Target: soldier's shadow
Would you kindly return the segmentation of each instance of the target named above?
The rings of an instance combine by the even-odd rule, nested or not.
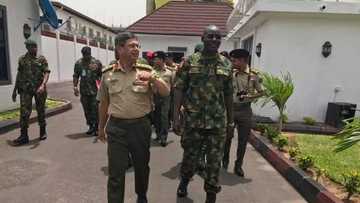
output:
[[[8,140],[7,139],[7,143],[9,146],[16,147],[25,147],[32,146],[28,149],[32,150],[35,149],[40,146],[40,139],[38,138],[34,139],[33,139],[29,141],[29,143],[19,146],[15,146],[13,142],[14,141]]]
[[[194,201],[188,197],[183,197],[185,198],[177,198],[176,203],[193,203]]]
[[[75,140],[86,138],[93,138],[95,137],[91,135],[87,135],[86,133],[75,133],[67,135],[64,136],[70,139]]]
[[[162,176],[166,177],[173,180],[177,179],[179,176],[180,169],[181,165],[181,163],[180,161],[177,165],[169,169],[167,172],[163,173],[162,172]]]
[[[163,147],[160,143],[154,140],[151,140],[151,147]],[[165,147],[169,146],[171,144],[175,142],[172,140],[171,141],[167,141],[167,145]]]
[[[238,177],[238,176],[232,173],[226,172],[228,171],[221,170],[220,175],[219,181],[220,185],[232,186],[240,184],[245,184],[253,181],[252,180],[252,179],[242,177]]]

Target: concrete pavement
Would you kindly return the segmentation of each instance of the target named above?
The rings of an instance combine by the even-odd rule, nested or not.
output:
[[[15,130],[0,136],[0,203],[22,203],[26,202],[35,203],[106,203],[107,162],[106,145],[98,142],[92,137],[86,136],[83,132],[87,131],[79,99],[72,96],[72,83],[63,83],[49,86],[49,96],[63,98],[73,101],[73,110],[47,119],[48,127],[48,140],[39,143],[37,139],[39,131],[37,124],[32,124],[29,130],[32,141],[29,145],[18,147],[9,146],[8,141],[14,139],[19,134],[19,130]],[[301,203],[306,202],[272,167],[269,163],[260,156],[250,145],[245,158],[245,166],[246,178],[240,178],[232,174],[232,169],[228,172],[222,171],[221,176],[222,191],[218,196],[219,203]],[[185,199],[176,199],[176,193],[178,172],[182,155],[182,150],[177,136],[170,134],[169,139],[169,144],[166,149],[154,144],[151,149],[151,166],[149,193],[148,192],[149,202],[158,203],[184,202],[189,203],[205,202],[205,193],[203,189],[203,182],[200,177],[195,176],[189,187],[189,197]],[[126,181],[126,202],[132,203],[137,201],[134,190],[134,176],[131,169],[127,174]],[[234,161],[235,151],[234,141],[231,156]],[[229,169],[233,168],[232,162]]]

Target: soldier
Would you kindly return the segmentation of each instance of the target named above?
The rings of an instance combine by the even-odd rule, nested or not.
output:
[[[108,139],[108,161],[109,167],[108,190],[108,203],[124,203],[125,174],[128,163],[128,153],[130,152],[133,162],[135,173],[135,190],[138,196],[137,203],[146,203],[150,167],[149,169],[150,150],[151,128],[150,122],[148,116],[152,109],[152,99],[153,93],[157,93],[162,96],[169,96],[169,87],[153,70],[149,65],[140,64],[136,63],[139,55],[139,42],[135,35],[129,32],[122,32],[115,38],[116,51],[119,55],[119,59],[117,63],[104,70],[98,95],[99,104],[99,127],[98,138],[104,142]]]
[[[180,65],[174,62],[174,57],[173,53],[169,52],[166,53],[165,63],[167,67],[167,69],[171,71],[172,75],[171,84],[170,103],[169,116],[169,128],[171,128],[171,126],[173,119],[172,120],[173,114],[173,109],[174,105],[173,98],[174,100],[173,89],[173,85],[175,81],[176,72],[177,72],[179,66]]]
[[[251,128],[252,120],[252,115],[251,102],[255,99],[263,95],[263,91],[260,84],[258,76],[256,72],[249,69],[247,64],[249,60],[249,52],[243,49],[236,49],[232,51],[231,50],[230,55],[234,71],[233,75],[233,79],[234,93],[233,97],[234,101],[234,118],[238,133],[237,160],[236,158],[234,172],[237,176],[244,177],[244,172],[242,168],[246,147],[250,132]],[[229,134],[226,141],[222,163],[224,169],[228,169],[229,160],[229,156],[232,138],[234,134]]]
[[[168,134],[169,122],[170,97],[171,96],[162,96],[158,94],[154,94],[154,102],[155,106],[154,113],[154,121],[156,132],[156,136],[157,136],[155,140],[158,140],[163,147],[165,147],[167,143],[166,144]],[[170,88],[172,85],[172,71],[168,70],[165,64],[165,53],[161,51],[158,51],[154,53],[154,60],[153,58],[154,65],[154,69],[156,72],[168,85]]]
[[[38,121],[40,128],[40,140],[45,140],[47,137],[46,129],[45,112],[45,106],[47,95],[46,86],[47,80],[48,82],[50,72],[46,58],[43,56],[37,56],[37,43],[32,40],[26,40],[25,45],[26,45],[27,53],[19,58],[18,66],[18,70],[16,78],[16,82],[14,88],[12,96],[12,100],[16,103],[17,92],[20,96],[20,119],[21,135],[17,139],[13,140],[13,145],[18,146],[29,143],[28,130],[29,122],[29,118],[31,114],[32,110],[32,102],[33,96],[35,99],[36,109],[38,116]]]
[[[100,62],[91,56],[91,47],[86,46],[81,49],[83,57],[76,62],[74,68],[73,80],[74,90],[74,95],[78,97],[80,93],[80,99],[84,112],[87,124],[89,128],[86,134],[96,136],[98,125],[98,102],[96,99],[97,89],[96,80],[100,80],[101,76],[101,72],[102,66]],[[80,92],[78,87],[79,79],[80,77]]]
[[[185,128],[182,140],[182,146],[184,151],[180,174],[181,179],[177,192],[178,197],[185,197],[187,194],[187,187],[190,180],[195,172],[201,151],[202,145],[206,144],[206,155],[207,159],[204,180],[204,188],[206,192],[206,203],[214,203],[216,200],[216,193],[220,192],[221,188],[218,181],[227,129],[232,130],[234,126],[232,114],[232,75],[231,64],[229,60],[219,54],[218,50],[221,43],[221,34],[219,28],[213,25],[209,25],[204,31],[202,38],[204,45],[203,51],[195,53],[188,58],[178,73],[175,84],[174,132],[178,134],[180,129],[180,123],[179,116],[180,106],[183,105],[185,113]]]

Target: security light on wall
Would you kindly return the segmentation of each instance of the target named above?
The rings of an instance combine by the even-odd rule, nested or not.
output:
[[[327,41],[323,44],[322,49],[322,55],[326,58],[331,55],[332,49],[332,44],[328,41]]]
[[[258,57],[262,56],[261,55],[262,49],[262,43],[258,43],[256,46],[256,48],[255,52]]]

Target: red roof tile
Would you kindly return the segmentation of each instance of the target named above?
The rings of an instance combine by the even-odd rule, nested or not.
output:
[[[205,27],[211,24],[218,26],[221,30],[223,35],[226,35],[226,22],[233,8],[226,3],[195,2],[189,2],[171,1],[128,27],[127,30],[135,33],[144,34],[176,35],[201,36]]]

